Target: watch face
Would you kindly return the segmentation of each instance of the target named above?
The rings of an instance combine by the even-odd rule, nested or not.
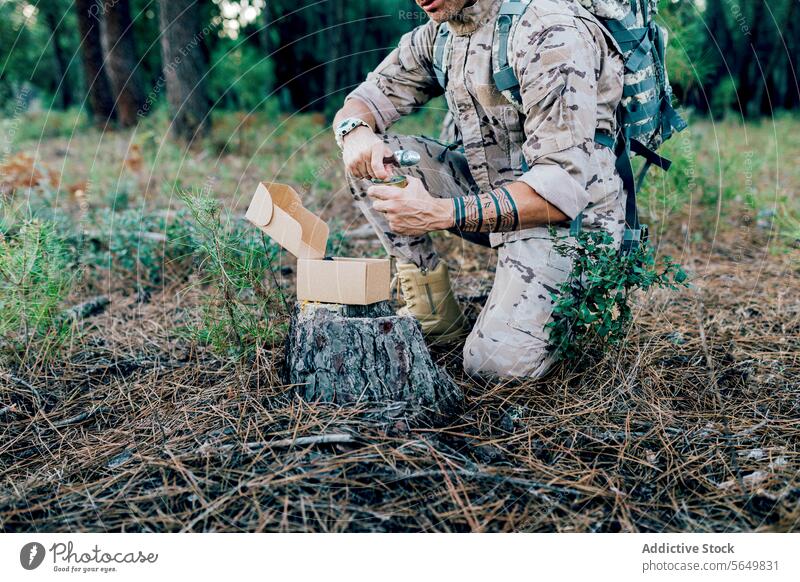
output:
[[[338,131],[342,131],[344,130],[351,124],[350,120],[345,119],[347,120],[344,120],[338,124],[337,129]]]

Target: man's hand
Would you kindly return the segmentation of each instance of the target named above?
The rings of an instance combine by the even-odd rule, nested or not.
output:
[[[393,152],[371,129],[363,126],[357,128],[345,136],[343,142],[343,159],[348,172],[358,178],[386,180],[391,176],[392,166],[384,163],[385,159],[393,157]]]
[[[373,209],[384,214],[393,233],[406,236],[420,236],[432,231],[450,228],[454,222],[452,201],[433,197],[425,188],[421,181],[414,177],[407,177],[408,185],[404,188],[392,186],[376,185],[369,188],[367,193],[373,202]]]

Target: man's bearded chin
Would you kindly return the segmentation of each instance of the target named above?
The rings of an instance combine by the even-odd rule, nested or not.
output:
[[[431,20],[441,23],[456,19],[464,8],[475,3],[475,0],[416,0],[418,5],[424,10]]]

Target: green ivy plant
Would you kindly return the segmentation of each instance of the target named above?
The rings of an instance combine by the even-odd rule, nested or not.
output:
[[[643,243],[634,251],[626,255],[619,253],[610,234],[602,230],[584,230],[575,237],[559,236],[552,227],[550,231],[556,253],[572,260],[572,269],[569,277],[550,295],[554,303],[553,320],[548,325],[551,348],[559,360],[576,360],[586,355],[597,355],[622,342],[629,330],[632,319],[631,298],[637,290],[646,291],[651,288],[669,288],[675,290],[688,285],[686,272],[668,256],[664,256],[657,264],[654,247]]]

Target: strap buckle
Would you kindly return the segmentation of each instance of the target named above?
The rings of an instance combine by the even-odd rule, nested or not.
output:
[[[643,224],[636,228],[625,227],[620,253],[624,256],[636,251],[641,245],[646,244],[649,240],[649,227]]]
[[[577,238],[583,230],[582,225],[584,217],[583,210],[570,222],[570,236]]]

